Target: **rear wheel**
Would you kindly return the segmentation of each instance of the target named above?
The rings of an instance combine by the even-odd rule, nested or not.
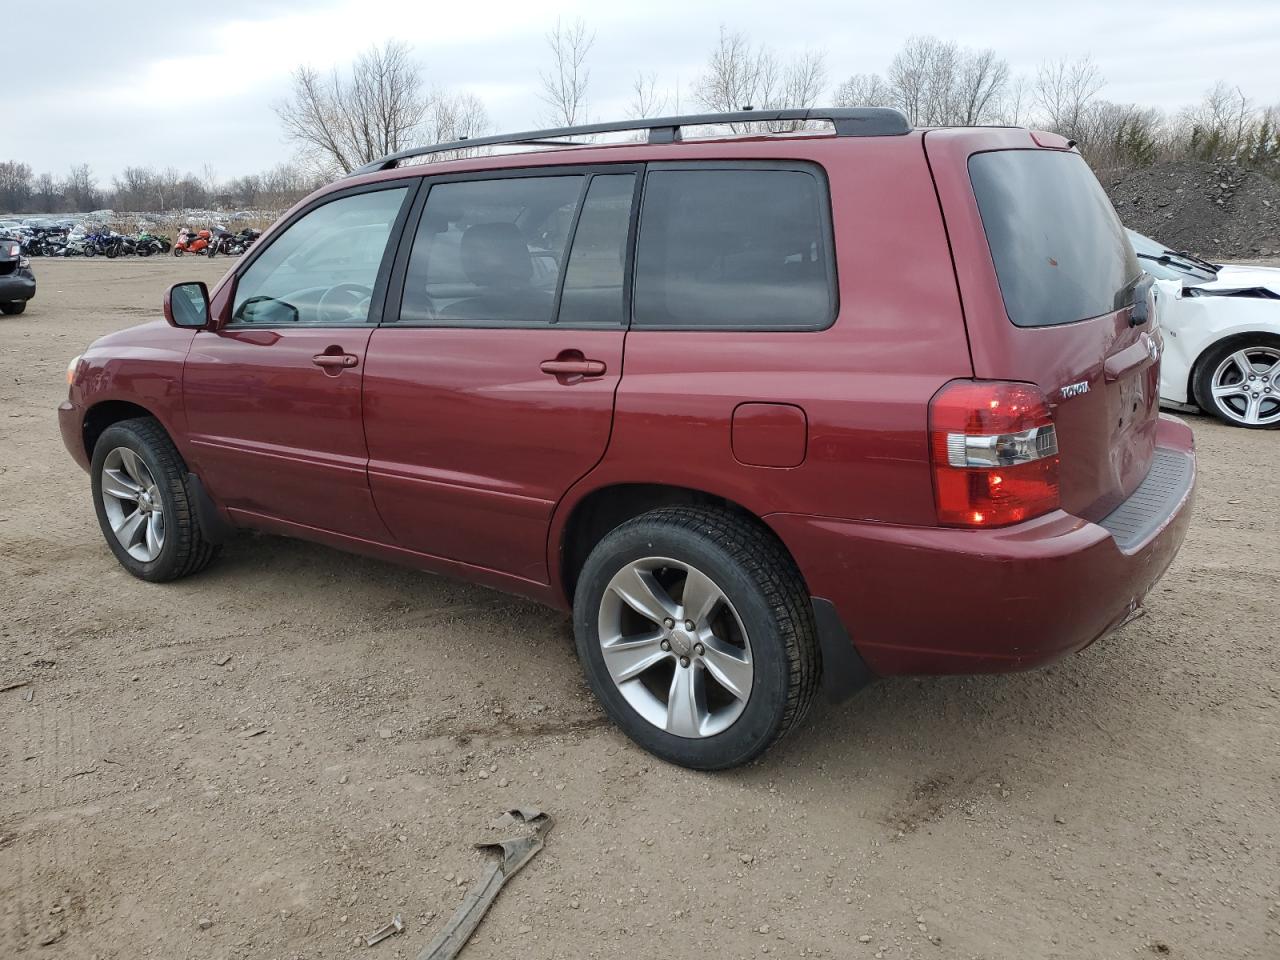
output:
[[[1212,348],[1203,355],[1198,363],[1193,390],[1198,406],[1227,423],[1251,429],[1280,429],[1280,337],[1258,333],[1235,338]]]
[[[97,250],[94,244],[86,244],[83,251],[85,257],[91,257],[96,256]]]
[[[27,301],[16,301],[0,304],[0,313],[7,315],[17,315],[24,312],[27,305]]]
[[[164,429],[151,417],[118,422],[105,430],[95,445],[91,468],[91,480],[95,507],[104,538],[122,566],[137,578],[155,582],[173,580],[201,570],[216,556],[218,548],[206,538],[194,506],[194,497],[188,485],[186,465]]]
[[[804,718],[816,692],[821,665],[811,607],[800,574],[781,544],[758,524],[725,510],[700,507],[671,507],[652,511],[617,527],[594,548],[582,569],[575,595],[574,623],[578,653],[591,687],[611,717],[638,744],[663,759],[690,768],[709,770],[733,767],[754,759]]]

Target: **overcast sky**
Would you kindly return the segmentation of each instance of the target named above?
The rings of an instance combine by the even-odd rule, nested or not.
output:
[[[654,0],[581,2],[397,0],[216,0],[212,3],[136,0],[115,4],[77,0],[19,4],[2,16],[6,33],[0,44],[8,102],[0,121],[0,159],[18,159],[62,177],[72,163],[88,162],[102,183],[129,164],[200,172],[207,162],[221,178],[258,171],[292,156],[271,107],[287,92],[289,72],[301,62],[323,67],[346,64],[361,50],[394,36],[413,45],[429,83],[473,92],[487,104],[495,131],[526,129],[543,121],[537,76],[549,61],[545,35],[558,17],[584,17],[597,36],[591,55],[590,113],[595,120],[623,116],[636,71],[657,72],[660,85],[682,90],[682,109],[695,109],[688,95],[722,24],[772,45],[783,56],[809,47],[824,49],[831,86],[855,72],[882,72],[907,36],[926,32],[973,47],[993,47],[1016,72],[1031,73],[1042,59],[1091,54],[1109,82],[1102,96],[1172,109],[1197,99],[1217,79],[1227,80],[1261,102],[1280,102],[1280,0],[1221,0],[1202,2],[1087,0],[1048,4],[1029,0],[895,0],[867,3],[850,0]]]

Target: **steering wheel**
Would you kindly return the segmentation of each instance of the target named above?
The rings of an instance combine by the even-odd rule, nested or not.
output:
[[[350,282],[344,282],[328,289],[321,295],[316,307],[317,316],[323,320],[329,307],[338,308],[345,306],[351,317],[355,318],[363,307],[366,318],[373,293],[372,288],[362,284]],[[347,302],[344,306],[330,301],[339,297],[346,298]]]

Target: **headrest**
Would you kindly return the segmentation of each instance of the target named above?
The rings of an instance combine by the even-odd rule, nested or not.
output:
[[[517,226],[509,221],[472,225],[462,235],[460,254],[462,266],[467,278],[477,286],[493,288],[509,288],[527,285],[532,278],[532,262],[528,248]]]

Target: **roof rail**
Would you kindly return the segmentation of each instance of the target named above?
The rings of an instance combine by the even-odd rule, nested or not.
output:
[[[495,145],[550,146],[589,146],[562,141],[566,137],[647,129],[649,144],[679,142],[682,138],[681,128],[697,126],[795,121],[828,120],[834,125],[836,137],[898,136],[909,133],[911,128],[903,114],[892,108],[863,107],[859,108],[818,108],[763,110],[749,109],[735,112],[699,114],[608,122],[481,137],[409,148],[380,158],[353,170],[348,176],[355,176],[394,168],[403,160],[439,153]]]

